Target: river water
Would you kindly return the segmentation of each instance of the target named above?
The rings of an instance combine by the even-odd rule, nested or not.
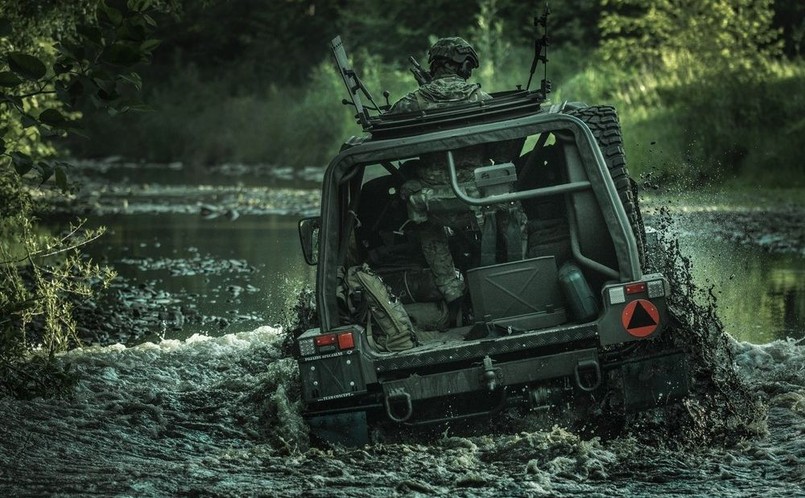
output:
[[[284,204],[267,192],[242,185],[234,189],[217,189],[193,201],[168,202],[166,189],[133,187],[136,193],[159,191],[147,208],[108,194],[97,199],[99,219],[110,227],[109,241],[92,250],[115,266],[121,274],[166,290],[169,302],[194,299],[205,314],[216,318],[161,332],[143,343],[88,346],[61,355],[81,376],[74,396],[68,399],[0,400],[0,496],[399,496],[805,496],[805,327],[803,323],[803,254],[797,250],[768,252],[699,234],[685,213],[674,211],[666,233],[692,263],[695,282],[718,298],[717,317],[710,314],[712,303],[693,303],[703,295],[679,295],[686,319],[680,339],[692,343],[703,389],[677,408],[630,419],[620,437],[603,440],[565,428],[561,417],[549,421],[533,416],[499,420],[485,431],[413,435],[400,441],[357,448],[311,448],[300,414],[294,362],[281,356],[282,325],[295,291],[312,282],[313,272],[298,256],[295,219],[315,211],[315,195],[289,190],[282,195],[294,201]]]

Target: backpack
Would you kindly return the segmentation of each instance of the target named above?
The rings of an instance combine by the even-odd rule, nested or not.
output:
[[[363,265],[349,267],[345,271],[339,268],[337,296],[342,308],[353,323],[365,324],[368,342],[374,349],[385,352],[402,351],[412,348],[418,344],[413,324],[401,301],[397,299],[383,281],[365,262]]]

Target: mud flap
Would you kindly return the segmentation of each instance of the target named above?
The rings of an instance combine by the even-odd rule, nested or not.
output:
[[[684,353],[680,352],[663,356],[649,358],[627,363],[621,366],[624,395],[624,407],[627,412],[635,412],[656,407],[663,406],[679,401],[689,393],[689,380],[687,361]]]
[[[364,411],[351,412],[329,415],[312,416],[307,419],[310,429],[311,435],[317,438],[332,444],[339,444],[350,447],[361,446],[369,443],[367,419],[365,410]]]

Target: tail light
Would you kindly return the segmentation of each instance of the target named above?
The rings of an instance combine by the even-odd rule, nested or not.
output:
[[[665,296],[665,285],[663,280],[652,280],[645,282],[643,281],[630,283],[620,286],[612,287],[608,289],[610,304],[621,304],[627,302],[627,296],[637,296],[642,294],[651,299]]]
[[[307,356],[315,354],[322,354],[354,349],[355,347],[355,339],[352,331],[333,333],[316,336],[315,338],[300,340],[299,345],[300,352],[302,356]]]

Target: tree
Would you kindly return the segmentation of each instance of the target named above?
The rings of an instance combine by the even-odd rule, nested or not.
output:
[[[757,151],[776,159],[782,148],[770,153],[769,143],[755,143],[764,131],[781,127],[792,119],[800,119],[783,92],[768,91],[771,87],[785,88],[793,78],[782,73],[791,71],[781,68],[783,43],[780,30],[774,27],[774,0],[713,0],[706,2],[691,0],[604,0],[605,9],[601,21],[602,42],[601,57],[612,64],[611,73],[620,75],[615,92],[626,87],[632,103],[672,112],[674,129],[681,130],[680,145],[684,153],[684,170],[697,169],[704,175],[739,172],[754,152],[756,161],[760,161]]]
[[[21,395],[61,392],[72,377],[52,359],[54,354],[76,343],[75,322],[72,316],[72,300],[91,298],[97,289],[106,285],[112,277],[111,271],[97,266],[81,256],[80,249],[100,235],[100,231],[84,230],[80,222],[63,235],[55,236],[37,226],[37,213],[46,210],[46,202],[31,195],[31,187],[43,189],[51,177],[62,191],[68,190],[67,163],[53,159],[56,151],[52,140],[80,130],[76,106],[83,98],[114,114],[142,107],[136,97],[140,90],[140,79],[133,67],[147,60],[158,42],[150,36],[156,24],[153,14],[176,9],[175,0],[132,0],[109,3],[99,0],[82,0],[64,3],[54,0],[23,2],[0,0],[0,120],[0,196],[3,200],[0,216],[0,392]],[[41,349],[45,356],[27,354],[34,348]],[[34,321],[40,324],[36,332],[29,329]]]
[[[782,45],[779,39],[780,32],[772,27],[774,13],[772,0],[713,0],[706,2],[694,0],[603,0],[604,12],[601,21],[602,42],[601,51],[605,59],[625,68],[640,68],[673,73],[684,83],[702,79],[723,78],[727,73],[744,81],[761,73],[767,65],[781,54]]]

